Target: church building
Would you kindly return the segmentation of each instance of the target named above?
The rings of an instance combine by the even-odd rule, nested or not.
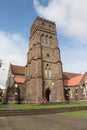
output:
[[[37,17],[34,22],[30,30],[30,35],[28,51],[27,56],[27,61],[26,66],[19,66],[10,64],[10,68],[9,68],[7,81],[6,86],[6,102],[15,103],[21,103],[38,104],[43,103],[44,99],[45,98],[47,102],[57,103],[60,102],[80,100],[87,100],[87,73],[83,74],[79,74],[73,73],[63,72],[61,59],[59,46],[58,43],[56,28],[56,24],[54,22],[38,17]]]

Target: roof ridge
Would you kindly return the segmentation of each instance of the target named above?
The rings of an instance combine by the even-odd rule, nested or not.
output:
[[[77,75],[71,78],[70,80],[77,77],[82,76],[80,75],[84,76],[84,74],[80,74],[78,75]]]
[[[11,64],[13,66],[20,67],[24,67],[26,66],[16,65]]]

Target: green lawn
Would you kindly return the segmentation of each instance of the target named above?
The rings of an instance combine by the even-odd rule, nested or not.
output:
[[[0,110],[3,110],[4,109],[1,102],[0,103]]]
[[[59,113],[59,115],[62,115],[75,117],[83,118],[87,118],[87,111],[77,111],[75,112],[69,112]]]
[[[6,106],[5,107],[9,108],[10,107],[11,108],[24,110],[22,109],[44,109],[57,108],[72,107],[83,106],[87,106],[87,102],[75,102],[73,103],[63,104],[59,104],[53,105],[55,104],[51,105],[46,105],[48,104],[41,105],[37,105],[23,104],[6,104]],[[63,115],[77,117],[83,118],[87,118],[87,111],[77,111],[75,112],[69,112],[59,113],[59,115]],[[3,106],[4,105],[0,104],[0,110],[4,110],[6,108],[3,108]]]
[[[53,108],[57,108],[70,107],[84,106],[87,106],[87,102],[76,102],[74,103],[63,104],[59,104],[53,105],[55,104],[49,105],[45,105],[47,104],[41,105],[37,105],[23,104],[8,104],[8,107],[18,109],[46,109],[50,108],[48,109]]]

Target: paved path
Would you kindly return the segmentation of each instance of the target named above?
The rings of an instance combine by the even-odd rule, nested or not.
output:
[[[36,115],[22,116],[18,116],[4,117],[0,117],[0,130],[87,130],[87,119],[75,118],[64,116],[62,116],[58,114],[49,114],[47,115]]]

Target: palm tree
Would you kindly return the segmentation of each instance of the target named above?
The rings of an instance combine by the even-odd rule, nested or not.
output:
[[[0,62],[0,67],[2,67],[2,63],[3,64],[1,59]]]

